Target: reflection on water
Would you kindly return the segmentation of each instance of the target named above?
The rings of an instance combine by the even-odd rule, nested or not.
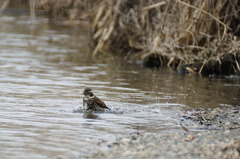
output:
[[[36,25],[31,25],[31,19],[25,16],[17,17],[1,16],[0,21],[0,90],[0,151],[1,157],[28,158],[66,158],[83,156],[95,149],[100,149],[97,142],[107,140],[113,140],[120,136],[136,132],[148,132],[181,131],[176,114],[180,111],[194,107],[199,108],[239,105],[240,92],[239,79],[210,79],[194,76],[182,76],[164,69],[159,70],[145,69],[135,65],[125,63],[119,58],[110,55],[103,58],[91,59],[89,55],[88,42],[86,31],[75,26],[71,27],[58,26],[53,24],[49,24],[47,19],[36,19]],[[89,113],[75,112],[82,104],[82,90],[86,87],[92,87],[96,93],[113,111],[104,113]]]
[[[97,119],[98,117],[96,114],[89,112],[85,113],[83,113],[83,118],[90,119]]]

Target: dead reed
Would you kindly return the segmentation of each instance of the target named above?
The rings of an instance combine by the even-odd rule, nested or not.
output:
[[[121,49],[127,53],[133,54],[129,58],[141,60],[147,62],[146,64],[159,66],[166,65],[173,67],[178,67],[183,64],[192,64],[196,62],[200,64],[194,71],[201,74],[203,70],[210,71],[214,67],[220,67],[224,61],[228,61],[231,72],[235,73],[240,71],[240,51],[239,47],[240,23],[240,0],[204,0],[200,1],[194,0],[127,0],[120,1],[114,0],[106,0],[101,2],[94,20],[92,24],[93,38],[96,42],[96,46],[93,55],[94,55],[106,48],[113,49]],[[220,73],[226,70],[219,69]]]

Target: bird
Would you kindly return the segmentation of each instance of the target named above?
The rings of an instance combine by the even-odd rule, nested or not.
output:
[[[85,88],[83,92],[84,97],[83,100],[83,109],[86,110],[97,111],[101,111],[110,110],[106,105],[104,102],[94,95],[91,88]]]

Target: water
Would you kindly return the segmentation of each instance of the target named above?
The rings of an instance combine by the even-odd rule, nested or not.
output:
[[[158,70],[142,68],[136,65],[124,62],[121,58],[110,55],[103,55],[97,58],[91,58],[87,30],[76,26],[63,26],[49,23],[47,19],[41,18],[37,19],[35,25],[31,24],[31,19],[27,16],[0,16],[0,129],[0,153],[2,158],[36,158],[76,158],[81,157],[97,150],[104,150],[105,141],[113,141],[119,137],[138,132],[150,132],[159,133],[169,131],[182,131],[179,125],[178,113],[192,108],[223,107],[224,106],[239,105],[240,97],[240,79],[211,79],[195,76],[182,76],[168,70],[162,69]],[[97,96],[103,100],[112,110],[112,112],[89,114],[79,112],[74,113],[82,104],[82,92],[85,87],[91,87]]]

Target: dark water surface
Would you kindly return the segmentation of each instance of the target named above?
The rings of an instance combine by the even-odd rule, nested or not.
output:
[[[104,149],[101,145],[105,140],[112,141],[121,136],[137,132],[154,132],[159,133],[169,131],[182,131],[179,125],[178,113],[184,110],[195,108],[220,107],[234,105],[239,105],[240,97],[240,84],[239,79],[211,79],[194,76],[182,76],[168,70],[160,70],[148,69],[132,64],[127,64],[119,58],[110,55],[92,59],[88,45],[87,30],[74,26],[62,26],[49,23],[47,19],[37,19],[35,25],[31,25],[31,18],[24,16],[0,16],[0,23],[0,147],[1,158],[32,158],[36,159],[55,158],[76,158],[99,149]],[[112,108],[112,112],[94,114],[74,113],[72,112],[82,106],[82,96],[81,92],[86,86],[94,89],[97,96],[104,100],[107,105]]]

